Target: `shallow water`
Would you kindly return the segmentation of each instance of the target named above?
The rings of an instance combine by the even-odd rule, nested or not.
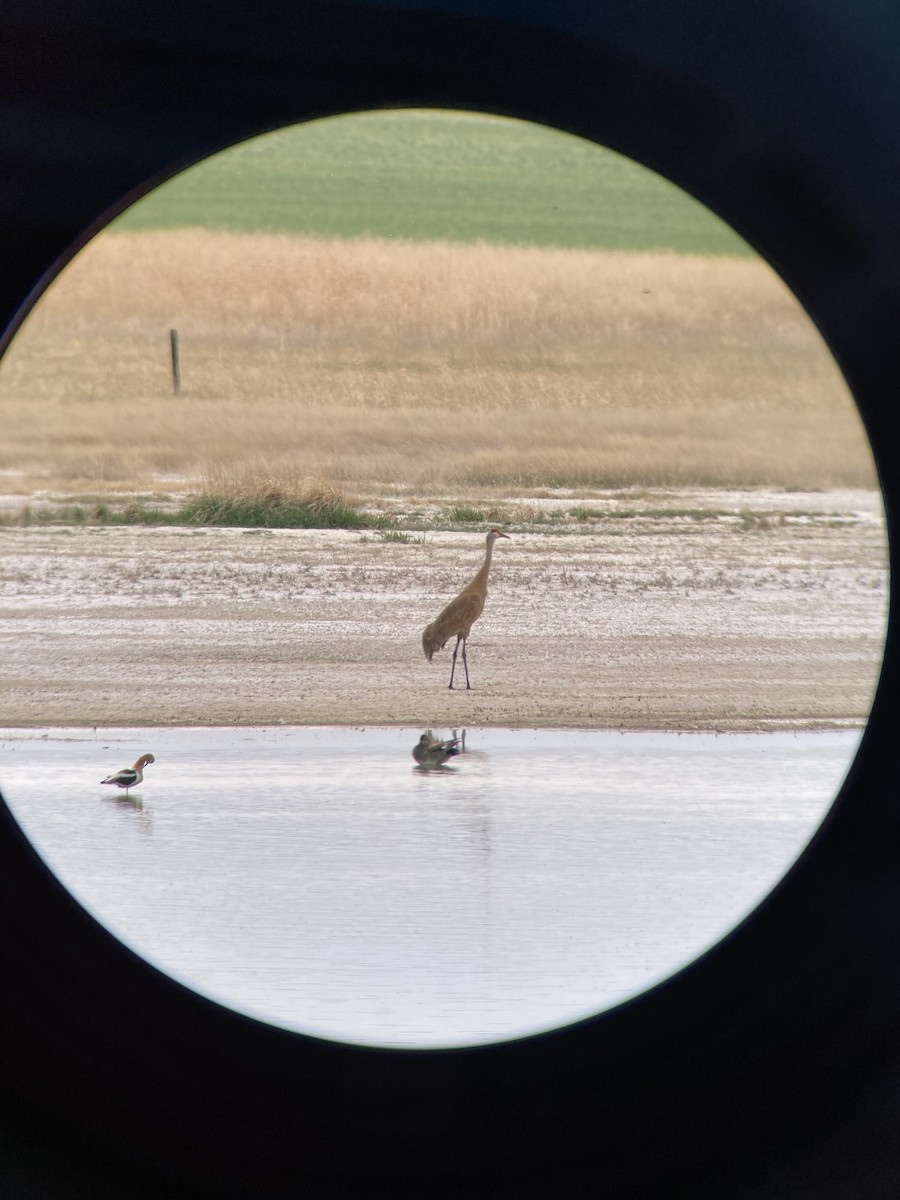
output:
[[[661,980],[714,943],[762,899],[800,853],[827,811],[857,748],[859,732],[727,734],[621,733],[492,729],[468,730],[467,751],[438,772],[416,769],[410,753],[421,729],[275,728],[0,731],[0,787],[30,841],[74,896],[124,942],[159,968],[206,996],[263,1020],[319,1036],[382,1045],[447,1046],[492,1041],[562,1025],[615,1004]],[[157,756],[140,787],[126,797],[98,781],[148,750]]]

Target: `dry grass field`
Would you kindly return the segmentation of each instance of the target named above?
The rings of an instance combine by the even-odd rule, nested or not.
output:
[[[27,320],[0,367],[0,407],[5,435],[0,455],[5,492],[183,488],[222,472],[235,478],[319,476],[356,495],[504,492],[522,496],[539,489],[674,485],[795,488],[876,487],[874,469],[856,409],[826,347],[798,304],[765,264],[747,259],[374,240],[345,240],[173,230],[101,235],[65,270]],[[174,397],[169,355],[169,329],[180,334],[182,391]]]

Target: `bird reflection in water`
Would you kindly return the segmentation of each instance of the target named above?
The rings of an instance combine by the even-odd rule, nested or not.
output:
[[[103,798],[112,807],[121,812],[131,814],[124,820],[133,819],[142,833],[149,835],[153,832],[152,809],[145,807],[143,798],[139,795],[127,793],[107,795]]]

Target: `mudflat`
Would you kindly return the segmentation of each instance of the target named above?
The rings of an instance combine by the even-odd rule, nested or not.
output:
[[[510,537],[495,549],[486,608],[468,640],[472,689],[448,689],[451,645],[428,663],[421,648],[421,630],[476,571],[484,553],[484,529],[379,534],[340,530],[268,530],[131,526],[8,526],[0,529],[2,673],[0,726],[304,724],[738,730],[859,727],[868,714],[880,667],[887,606],[886,540],[879,495],[873,491],[704,493],[680,490],[611,499],[583,524],[505,524]]]

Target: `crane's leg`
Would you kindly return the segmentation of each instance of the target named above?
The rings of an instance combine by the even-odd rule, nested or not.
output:
[[[466,640],[464,637],[462,645],[462,655],[466,678],[466,687],[471,690],[471,686],[469,680],[466,651]]]
[[[451,673],[449,685],[449,689],[453,689],[453,684],[457,654],[461,638],[458,634],[452,657]],[[463,642],[463,655],[465,660],[465,645]]]

